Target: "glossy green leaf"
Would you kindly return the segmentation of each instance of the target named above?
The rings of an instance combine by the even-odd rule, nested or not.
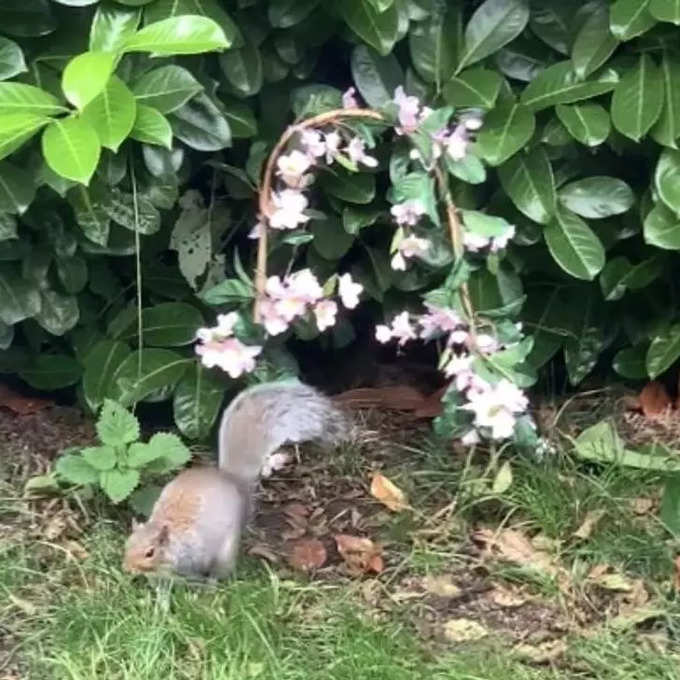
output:
[[[570,384],[577,385],[588,375],[595,365],[603,349],[605,320],[602,313],[602,304],[596,295],[582,293],[578,300],[578,305],[573,311],[571,321],[570,334],[567,338],[564,347],[564,357]]]
[[[375,196],[376,189],[374,176],[369,174],[363,173],[358,174],[348,172],[341,168],[337,168],[321,175],[319,178],[319,186],[333,196],[347,202],[351,203],[366,204],[371,202]]]
[[[316,220],[311,223],[311,231],[314,237],[313,245],[316,251],[323,257],[328,260],[338,260],[346,254],[354,242],[354,237],[343,228],[341,220],[335,216],[331,216],[324,220]]]
[[[677,148],[677,140],[680,136],[680,59],[673,53],[665,50],[661,64],[661,71],[664,89],[664,102],[661,115],[650,131],[651,137],[660,144],[672,148]]]
[[[147,72],[134,82],[131,88],[139,104],[152,107],[165,115],[180,108],[193,97],[203,90],[202,86],[187,69],[174,65],[167,65]]]
[[[136,202],[133,194],[129,194],[116,188],[110,188],[101,203],[103,209],[113,221],[126,229],[147,235],[156,233],[160,228],[161,224],[160,213],[146,196],[137,195]]]
[[[58,277],[65,291],[72,294],[79,293],[85,288],[88,278],[88,271],[86,261],[78,255],[63,255],[56,258],[56,267]]]
[[[539,4],[533,5],[530,20],[530,26],[533,33],[549,46],[561,54],[568,55],[572,41],[572,24],[574,12],[574,6],[563,3],[558,0],[543,1]]]
[[[445,161],[448,172],[457,178],[470,184],[480,184],[486,181],[487,176],[486,169],[481,161],[475,155],[468,153],[462,160],[453,160],[449,154],[446,155]]]
[[[204,439],[208,437],[220,411],[224,399],[225,389],[225,384],[214,371],[210,371],[204,368],[200,362],[196,361],[179,383],[175,391],[173,401],[173,413],[175,422],[184,436],[190,439]]]
[[[647,348],[643,346],[622,349],[616,354],[613,360],[613,367],[616,372],[623,377],[630,379],[643,379],[647,378],[646,357]]]
[[[617,86],[618,76],[614,71],[608,70],[595,79],[585,80],[578,78],[574,72],[570,61],[563,61],[547,68],[523,89],[520,101],[535,112],[557,104],[571,103],[595,97],[610,91]]]
[[[79,319],[79,309],[76,297],[71,295],[64,295],[51,290],[43,290],[41,293],[41,309],[34,317],[40,326],[52,335],[61,336],[73,328],[77,323]]]
[[[605,252],[601,242],[596,235],[581,218],[562,207],[558,207],[555,220],[545,228],[544,234],[549,251],[561,268],[575,278],[586,280],[593,280],[602,269],[605,263]]]
[[[226,49],[231,45],[221,27],[213,20],[203,16],[193,15],[186,15],[166,19],[148,24],[125,41],[122,49],[126,52],[150,52],[155,55],[165,56],[198,54],[209,51]]]
[[[40,311],[41,300],[39,292],[35,284],[22,278],[18,269],[9,264],[0,263],[0,298],[3,302],[0,306],[0,320],[10,326],[33,316]]]
[[[27,141],[31,138],[41,129],[50,122],[50,119],[39,115],[27,113],[8,113],[4,114],[0,114],[0,159],[4,158],[19,148]]]
[[[71,356],[60,354],[41,354],[33,359],[30,365],[18,372],[20,378],[36,389],[48,391],[55,390],[70,386],[78,382],[82,373],[81,367]]]
[[[30,114],[44,116],[48,116],[64,112],[65,108],[56,97],[42,89],[34,86],[15,82],[1,82],[0,87],[0,115],[9,114]]]
[[[141,10],[133,7],[124,7],[112,0],[103,0],[98,6],[92,21],[89,40],[89,49],[93,52],[118,52],[127,40],[135,35],[141,19]]]
[[[452,106],[482,108],[490,109],[494,106],[502,85],[502,78],[497,72],[478,67],[467,70],[449,80],[444,87],[443,94],[445,101]]]
[[[0,80],[5,80],[13,77],[28,70],[25,61],[23,53],[18,44],[4,37],[0,37]]]
[[[36,191],[36,187],[32,178],[29,174],[20,168],[6,161],[0,163],[0,212],[5,213],[17,214],[21,215],[26,211],[34,199]]]
[[[485,58],[516,38],[525,28],[529,19],[529,3],[525,0],[486,0],[475,11],[465,29],[464,43],[457,71],[459,72],[468,66]]]
[[[170,115],[169,119],[175,136],[194,149],[201,151],[215,151],[231,146],[231,132],[225,116],[207,95],[201,94]]]
[[[675,213],[680,213],[680,151],[667,149],[660,156],[655,170],[654,179],[654,185],[662,201]]]
[[[134,139],[143,143],[159,145],[171,149],[172,147],[172,129],[169,122],[166,117],[156,109],[149,106],[138,104],[136,108],[136,117],[130,136]]]
[[[586,18],[575,38],[572,50],[572,61],[576,75],[582,79],[588,76],[608,60],[620,42],[610,33],[609,7],[602,5],[596,7]]]
[[[619,256],[609,260],[600,275],[600,284],[605,300],[610,301],[621,299],[628,289],[634,290],[646,287],[650,283],[661,275],[663,268],[661,260],[657,258],[649,258],[633,266],[626,256]]]
[[[491,165],[500,165],[510,158],[530,140],[535,130],[535,117],[527,107],[510,101],[504,101],[490,112],[485,118],[483,127],[478,136],[477,143],[478,154]]]
[[[222,101],[221,110],[227,121],[233,138],[237,139],[250,138],[256,136],[258,129],[258,123],[253,112],[249,106],[242,102],[234,100],[228,102]]]
[[[644,239],[647,244],[655,246],[659,248],[670,250],[680,250],[680,217],[666,207],[663,203],[659,203],[650,211],[644,221],[643,229]]]
[[[187,345],[195,341],[197,330],[204,325],[204,320],[199,310],[189,304],[181,302],[166,302],[142,310],[142,333],[144,346],[173,347]],[[138,338],[137,319],[127,329],[119,335],[119,339],[125,341],[130,340],[136,343]]]
[[[399,63],[394,55],[382,56],[372,49],[364,45],[359,45],[353,49],[351,57],[352,78],[358,90],[369,106],[376,108],[382,107],[392,101],[397,87],[403,84],[404,74]]]
[[[133,94],[119,78],[115,75],[110,78],[105,89],[82,110],[81,119],[90,125],[98,135],[101,145],[116,152],[122,143],[129,135],[135,122],[137,105]]]
[[[11,239],[15,239],[18,237],[17,230],[17,221],[14,215],[6,213],[0,213],[0,241]]]
[[[657,21],[668,22],[675,24],[676,26],[680,26],[680,2],[677,0],[651,0],[648,7],[649,12]]]
[[[68,201],[73,209],[78,225],[89,240],[101,246],[107,246],[110,228],[110,218],[104,207],[100,196],[92,193],[89,189],[81,185],[76,187],[68,192]]]
[[[544,224],[549,224],[555,213],[556,205],[555,184],[551,165],[546,153],[539,148],[528,154],[517,154],[498,169],[499,178],[505,191],[513,201],[517,208],[534,221]]]
[[[656,24],[656,19],[650,14],[649,9],[650,0],[616,0],[610,10],[610,29],[613,35],[619,40],[626,41],[631,39],[647,31]]]
[[[115,63],[115,55],[107,52],[86,52],[71,59],[65,68],[62,77],[62,89],[67,100],[81,111],[104,90],[114,69]]]
[[[666,528],[675,536],[680,536],[680,474],[676,473],[668,478],[665,485],[660,508],[660,518]]]
[[[673,365],[680,356],[680,324],[676,324],[664,332],[654,337],[647,352],[646,359],[647,372],[651,379],[655,379]]]
[[[261,54],[257,46],[248,42],[244,47],[238,50],[232,50],[221,55],[219,59],[220,66],[228,82],[236,95],[243,97],[253,96],[259,92],[263,84],[263,70]]]
[[[34,37],[43,36],[51,33],[57,28],[57,21],[52,11],[49,0],[33,0],[29,3],[24,0],[4,0],[0,5],[0,24],[4,33],[18,37]]]
[[[598,219],[620,214],[630,210],[635,200],[633,192],[627,184],[618,178],[599,176],[578,180],[570,183],[561,188],[558,195],[561,203],[571,211],[585,218]]]
[[[273,0],[269,3],[268,14],[269,22],[276,28],[285,29],[300,23],[319,5],[320,0]]]
[[[557,116],[572,136],[583,145],[590,146],[598,146],[606,140],[611,130],[611,124],[608,112],[600,104],[590,103],[570,105],[557,105],[555,109]]]
[[[109,340],[103,340],[94,346],[84,358],[83,392],[88,406],[92,411],[96,411],[103,403],[105,397],[110,392],[113,376],[121,363],[126,359],[131,352],[130,348],[125,343]]]
[[[238,304],[254,299],[254,291],[252,286],[238,279],[234,278],[232,279],[227,279],[210,288],[201,294],[201,298],[206,304],[213,305]]]
[[[396,5],[392,5],[385,12],[380,12],[364,0],[343,0],[338,8],[347,25],[365,42],[376,50],[380,55],[385,56],[390,53],[399,35],[399,13]]]
[[[625,74],[614,91],[611,108],[612,123],[617,130],[634,141],[638,141],[645,135],[660,116],[664,100],[664,84],[661,70],[657,67],[650,56],[642,55],[635,66]]]
[[[101,145],[96,131],[86,122],[78,118],[73,117],[54,121],[45,129],[42,138],[42,149],[45,160],[52,170],[63,177],[87,185],[93,175],[98,163],[101,151]]]

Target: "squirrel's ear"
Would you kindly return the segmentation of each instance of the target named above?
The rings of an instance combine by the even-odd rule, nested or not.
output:
[[[167,543],[169,536],[169,527],[166,523],[162,527],[158,536],[158,544],[163,545]]]

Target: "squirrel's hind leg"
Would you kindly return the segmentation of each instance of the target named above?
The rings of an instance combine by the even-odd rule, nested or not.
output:
[[[229,576],[234,568],[238,555],[240,540],[240,531],[235,531],[226,537],[213,563],[211,570],[211,576],[218,578],[225,578]]]

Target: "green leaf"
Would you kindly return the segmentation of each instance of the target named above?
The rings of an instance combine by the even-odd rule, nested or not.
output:
[[[187,345],[195,341],[197,329],[203,325],[204,320],[199,310],[189,304],[181,302],[166,302],[142,310],[142,332],[145,346],[153,346],[170,347]],[[122,340],[137,340],[137,320],[131,326],[118,337]]]
[[[253,96],[259,92],[263,84],[263,68],[261,55],[257,46],[248,42],[244,47],[238,50],[232,50],[220,56],[219,61],[220,66],[228,82],[235,94],[241,97]]]
[[[163,452],[157,447],[153,447],[146,443],[137,442],[130,445],[127,455],[127,464],[131,467],[136,468],[140,468],[157,459],[163,456]]]
[[[15,42],[0,36],[0,80],[5,80],[13,77],[28,70],[25,61],[23,53],[20,47]]]
[[[219,109],[207,95],[201,93],[169,116],[174,135],[191,147],[199,151],[218,151],[231,145],[231,133],[228,122]]]
[[[233,138],[237,139],[250,138],[256,136],[258,131],[258,123],[251,109],[247,104],[237,101],[232,101],[226,102],[222,101],[222,111],[228,123]]]
[[[595,97],[613,90],[617,85],[618,77],[615,71],[607,70],[595,80],[583,80],[577,77],[572,68],[572,63],[568,61],[563,61],[548,67],[531,81],[523,91],[520,99],[522,103],[535,112],[558,104],[571,103]]]
[[[606,62],[620,42],[610,33],[609,7],[602,5],[598,5],[588,15],[575,38],[572,50],[572,61],[576,75],[581,79],[585,78]]]
[[[563,270],[578,279],[593,280],[605,265],[605,252],[601,242],[587,224],[576,215],[562,207],[558,207],[555,220],[545,228],[544,234],[550,253]]]
[[[78,118],[68,118],[59,120],[54,120],[45,130],[42,137],[42,149],[45,160],[51,169],[60,176],[87,185],[93,175],[98,163],[101,151],[101,146],[97,133],[89,124]]]
[[[21,215],[26,211],[34,199],[36,191],[35,185],[31,176],[23,170],[16,166],[6,161],[0,163],[0,212],[5,213],[17,214]]]
[[[358,90],[369,106],[376,108],[383,107],[393,100],[395,89],[404,82],[404,74],[399,63],[394,55],[382,56],[374,50],[364,45],[359,45],[353,49],[351,57],[351,67],[353,80]]]
[[[47,116],[62,113],[66,110],[56,97],[42,89],[34,86],[15,82],[0,82],[0,115],[9,114],[32,114],[42,116]]]
[[[676,324],[653,338],[646,355],[646,363],[648,375],[651,379],[655,379],[671,367],[680,356],[680,324]]]
[[[154,108],[164,114],[172,112],[180,108],[204,88],[187,69],[174,65],[167,65],[147,72],[133,83],[132,90],[138,103]]]
[[[163,487],[156,485],[146,485],[135,490],[129,498],[129,503],[134,512],[143,517],[147,518],[151,516],[154,505],[162,493]]]
[[[462,160],[453,160],[449,154],[445,154],[445,161],[448,172],[458,179],[471,184],[480,184],[486,181],[487,175],[485,167],[479,159],[471,153],[468,153]]]
[[[283,29],[289,28],[303,21],[319,4],[320,0],[272,0],[269,5],[268,12],[269,23],[274,27]]]
[[[0,213],[0,241],[18,238],[17,227],[17,220],[13,215],[6,213]]]
[[[394,45],[399,36],[399,13],[395,5],[391,6],[382,13],[363,0],[344,0],[337,7],[341,15],[349,27],[365,42],[375,49],[380,55],[385,56],[391,52]]]
[[[627,348],[620,351],[616,354],[613,360],[613,367],[616,372],[623,377],[631,379],[645,379],[648,377],[646,365],[646,349],[643,345],[637,347]]]
[[[102,472],[100,476],[100,483],[103,490],[113,503],[117,504],[126,499],[134,490],[138,486],[140,479],[139,471],[130,469],[123,471],[116,469],[108,471]]]
[[[529,19],[529,6],[527,0],[486,0],[474,13],[466,27],[464,45],[457,71],[459,72],[469,65],[485,58],[516,38],[525,28]]]
[[[39,292],[35,284],[22,278],[18,270],[12,265],[2,263],[0,267],[0,298],[2,302],[0,306],[0,320],[10,326],[33,316],[40,311],[41,300]]]
[[[565,343],[564,350],[564,357],[570,384],[577,385],[588,375],[595,365],[603,349],[605,334],[604,312],[601,302],[597,296],[587,291],[582,291],[582,296],[578,300],[578,307],[572,311],[570,322],[570,334]]]
[[[160,432],[153,435],[149,441],[148,445],[152,448],[160,452],[162,457],[172,469],[180,467],[186,464],[191,459],[191,453],[179,437],[171,433]]]
[[[173,386],[182,378],[191,360],[170,350],[150,348],[141,350],[141,372],[138,372],[139,353],[135,352],[126,358],[119,367],[114,376],[114,385],[110,394],[124,404],[131,404],[142,399],[159,390]]]
[[[252,286],[238,279],[234,278],[224,280],[206,291],[201,295],[201,299],[207,304],[212,305],[222,305],[240,303],[245,302],[254,298],[254,290]]]
[[[67,100],[81,111],[104,90],[115,67],[115,55],[107,52],[85,52],[71,59],[66,66],[62,75],[62,89]]]
[[[49,0],[31,0],[30,4],[23,0],[4,0],[0,6],[0,24],[6,34],[21,37],[33,37],[46,35],[54,31],[57,26],[57,22],[51,10]]]
[[[366,204],[370,203],[375,197],[375,178],[373,175],[364,173],[351,173],[341,168],[327,171],[319,177],[319,185],[329,194],[349,203]]]
[[[202,16],[192,15],[186,15],[162,20],[147,25],[125,41],[122,51],[129,52],[150,52],[155,56],[187,55],[226,49],[231,45],[221,27],[213,20]]]
[[[79,485],[92,484],[98,481],[99,476],[98,471],[91,466],[79,455],[69,455],[60,456],[56,463],[55,470],[59,476],[68,482]]]
[[[103,340],[95,345],[87,354],[84,359],[83,391],[86,403],[92,411],[96,411],[103,403],[106,395],[110,392],[114,373],[131,352],[129,348],[125,343],[109,340]]]
[[[491,111],[485,118],[484,125],[478,136],[477,143],[477,151],[490,165],[497,166],[505,162],[524,146],[532,138],[535,128],[535,117],[527,107],[510,101],[504,101]]]
[[[96,424],[96,430],[99,438],[102,443],[110,446],[117,447],[132,443],[139,439],[140,433],[139,423],[136,417],[128,411],[119,403],[110,399],[105,399],[103,405],[99,418]]]
[[[210,216],[208,211],[204,206],[200,195],[195,192],[187,192],[180,200],[181,212],[175,224],[171,235],[169,248],[178,252],[180,270],[182,274],[193,289],[197,288],[197,280],[205,271],[212,257],[212,242]]]
[[[498,95],[503,81],[497,72],[478,67],[467,70],[448,81],[444,87],[443,94],[445,101],[452,106],[461,107],[476,107],[490,109],[494,107]]]
[[[74,294],[82,291],[87,283],[88,277],[88,273],[86,261],[81,256],[61,256],[56,259],[57,274],[66,292]]]
[[[174,421],[184,436],[190,439],[204,439],[208,437],[220,411],[225,392],[225,384],[212,372],[205,369],[200,362],[196,361],[179,383],[174,393],[173,404]]]
[[[40,354],[29,365],[18,372],[19,377],[35,389],[49,391],[71,386],[79,381],[82,373],[81,367],[71,356],[58,354]]]
[[[601,273],[600,278],[600,284],[604,298],[609,301],[621,299],[628,288],[633,290],[645,287],[660,275],[662,271],[662,261],[658,258],[649,258],[634,266],[630,262],[627,257],[619,256],[609,261]]]
[[[650,0],[618,0],[610,7],[610,29],[613,35],[619,40],[626,41],[638,36],[647,31],[656,23],[655,18],[648,11]]]
[[[664,102],[661,115],[650,131],[651,137],[660,144],[673,148],[677,148],[676,140],[680,137],[680,59],[674,54],[665,50],[661,65],[661,71],[664,87]]]
[[[509,461],[507,461],[502,464],[495,477],[491,489],[492,493],[500,495],[504,493],[512,486],[513,480],[512,468]]]
[[[50,119],[39,115],[26,113],[0,113],[0,159],[4,158],[20,147],[46,125],[50,122]]]
[[[111,446],[105,445],[96,447],[86,447],[81,450],[82,457],[91,467],[99,471],[111,470],[116,465],[117,459],[116,450]]]
[[[611,124],[608,112],[600,104],[586,103],[587,104],[563,105],[557,105],[555,109],[557,116],[572,136],[583,145],[590,146],[598,146],[606,140],[611,130]]]
[[[128,39],[135,35],[141,19],[141,9],[122,7],[111,0],[104,0],[98,6],[92,22],[89,40],[89,49],[93,52],[108,52],[117,53]]]
[[[644,239],[647,244],[660,248],[670,250],[680,250],[680,218],[663,204],[659,203],[652,209],[644,220],[643,229]]]
[[[80,313],[76,297],[71,295],[63,295],[51,290],[42,290],[40,294],[41,296],[41,307],[39,312],[35,314],[34,318],[45,330],[54,335],[61,336],[74,327],[78,322]]]
[[[409,27],[408,38],[412,63],[419,76],[428,83],[435,83],[437,91],[441,90],[442,84],[449,80],[455,72],[462,40],[461,12],[458,7],[449,6],[434,10],[428,18]]]
[[[624,213],[631,208],[635,200],[633,192],[627,184],[618,178],[600,176],[598,177],[590,177],[570,183],[562,187],[558,194],[560,202],[570,210],[582,217],[596,219],[603,218]]]
[[[311,230],[314,237],[313,245],[316,251],[323,257],[328,260],[338,260],[346,254],[351,247],[354,241],[354,237],[345,231],[339,218],[335,216],[330,216],[324,220],[314,220],[311,225]]]
[[[116,152],[122,143],[129,135],[135,122],[136,112],[136,103],[133,94],[121,80],[114,75],[110,79],[105,89],[82,110],[81,119],[90,125],[98,135],[101,145]]]
[[[680,23],[680,2],[677,0],[652,0],[649,4],[649,11],[652,16],[659,21],[672,23],[679,27]]]
[[[347,233],[354,235],[358,234],[361,229],[373,225],[381,214],[381,211],[373,208],[364,208],[352,206],[348,206],[343,209],[342,219],[344,228]]]
[[[156,233],[160,229],[161,223],[160,213],[146,196],[137,195],[136,207],[134,195],[125,193],[116,188],[111,188],[102,200],[102,208],[112,220],[121,226],[131,231],[139,230],[139,233],[147,235]]]
[[[637,142],[645,135],[660,116],[664,100],[664,84],[661,70],[654,63],[650,56],[645,54],[640,57],[635,67],[626,72],[614,91],[611,108],[612,121],[616,129],[624,135]]]
[[[551,164],[546,154],[540,147],[528,154],[518,154],[508,161],[498,169],[499,177],[503,188],[513,201],[517,208],[531,219],[542,224],[548,224],[553,218],[556,207],[555,184]]]
[[[101,196],[95,194],[85,187],[81,185],[68,192],[68,200],[74,212],[76,220],[86,237],[92,242],[104,247],[108,244],[110,225],[110,218],[101,201]]]
[[[509,231],[510,226],[506,220],[502,218],[489,215],[478,211],[468,210],[462,211],[462,218],[466,228],[471,232],[484,237],[491,238],[500,236]]]
[[[662,201],[675,213],[680,213],[680,151],[667,149],[660,156],[655,170],[654,179],[654,185]]]
[[[666,528],[675,536],[680,536],[680,474],[676,474],[668,478],[665,485],[660,508],[660,518]]]
[[[156,109],[145,105],[138,104],[136,108],[136,117],[130,135],[133,139],[145,143],[163,146],[168,149],[172,149],[172,129],[169,122],[166,117]]]
[[[566,5],[558,0],[549,0],[533,7],[530,22],[530,26],[533,33],[549,46],[560,53],[568,55],[572,40],[572,23],[574,11],[574,5]]]

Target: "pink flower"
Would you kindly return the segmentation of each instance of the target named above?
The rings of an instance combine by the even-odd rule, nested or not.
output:
[[[263,347],[245,345],[239,340],[233,337],[219,342],[214,341],[196,347],[196,352],[201,358],[202,364],[208,368],[217,366],[229,374],[232,379],[236,379],[244,373],[251,372],[255,367],[255,357],[261,353]]]
[[[474,359],[471,355],[454,355],[444,368],[444,372],[447,377],[456,376],[461,373],[469,371]]]
[[[378,164],[377,159],[365,153],[365,144],[359,137],[354,137],[347,146],[347,153],[350,159],[355,163],[361,163],[368,167],[375,168]]]
[[[408,134],[414,132],[418,125],[419,121],[420,103],[417,97],[407,96],[402,86],[396,88],[394,95],[394,102],[399,106],[398,118],[401,127],[396,129],[398,134]]]
[[[322,156],[326,153],[326,145],[322,138],[322,134],[314,130],[304,130],[301,135],[301,143],[305,150],[311,157],[316,158]]]
[[[375,329],[375,336],[378,341],[383,344],[389,342],[392,338],[392,333],[390,327],[386,325],[377,325]]]
[[[284,189],[283,191],[272,194],[272,200],[275,210],[269,221],[272,228],[277,229],[295,229],[300,224],[306,223],[310,218],[302,213],[308,206],[308,200],[301,192],[293,189]]]
[[[497,340],[493,336],[486,334],[480,334],[476,336],[475,340],[477,348],[483,353],[488,354],[495,352],[499,347]]]
[[[355,96],[356,94],[356,89],[353,87],[351,87],[343,93],[342,98],[342,104],[345,109],[359,108],[359,105]]]
[[[399,250],[392,258],[390,262],[390,265],[393,270],[400,271],[405,271],[407,267],[407,264],[405,259]]]
[[[420,318],[420,324],[422,328],[421,337],[427,339],[438,333],[450,333],[454,331],[463,324],[463,320],[454,310],[440,307],[427,303],[425,305],[429,312]]]
[[[490,239],[468,231],[465,231],[463,237],[463,243],[466,249],[472,252],[476,252],[490,245]]]
[[[490,252],[497,252],[505,248],[510,240],[515,237],[516,230],[513,224],[503,235],[492,238],[491,243]]]
[[[309,303],[313,303],[323,297],[323,290],[316,278],[309,268],[295,272],[286,278],[286,282],[291,293]]]
[[[248,236],[249,239],[258,239],[262,236],[265,226],[262,221],[258,221],[249,233]]]
[[[461,439],[461,443],[466,446],[474,446],[480,442],[480,437],[477,431],[471,428]]]
[[[413,235],[411,235],[401,240],[399,246],[399,250],[405,258],[410,258],[416,256],[420,257],[426,253],[431,245],[429,240],[420,238]]]
[[[339,149],[342,139],[338,132],[332,132],[325,135],[325,145],[326,161],[330,166],[339,153]]]
[[[467,396],[470,402],[461,408],[474,412],[475,418],[475,426],[489,428],[491,432],[491,437],[496,440],[505,439],[512,436],[516,419],[516,414],[523,412],[528,407],[528,400],[521,390],[515,385],[506,379],[502,379],[499,383],[482,391],[468,391]]]
[[[262,322],[268,334],[274,336],[282,333],[286,331],[289,325],[287,321],[277,313],[275,301],[266,298],[260,301],[259,309],[262,317]]]
[[[306,182],[305,172],[311,167],[312,162],[309,156],[297,150],[293,150],[290,154],[280,156],[277,160],[277,173],[289,187],[298,188],[305,186]]]
[[[393,319],[391,329],[392,337],[397,338],[400,346],[409,341],[417,338],[417,334],[413,326],[411,325],[409,311],[403,311]]]
[[[467,131],[464,125],[458,125],[451,134],[445,141],[447,152],[453,160],[458,161],[465,158],[469,141],[468,138]]]
[[[390,211],[396,222],[400,225],[415,226],[418,222],[421,216],[425,214],[426,210],[424,205],[419,199],[412,199],[401,203],[393,205]]]
[[[361,284],[354,282],[350,274],[347,273],[340,276],[338,282],[338,290],[343,306],[349,309],[354,309],[359,303],[359,295],[363,292],[363,287]]]
[[[314,308],[314,312],[318,329],[322,332],[328,328],[335,325],[338,308],[337,304],[333,301],[329,300],[321,300]]]

